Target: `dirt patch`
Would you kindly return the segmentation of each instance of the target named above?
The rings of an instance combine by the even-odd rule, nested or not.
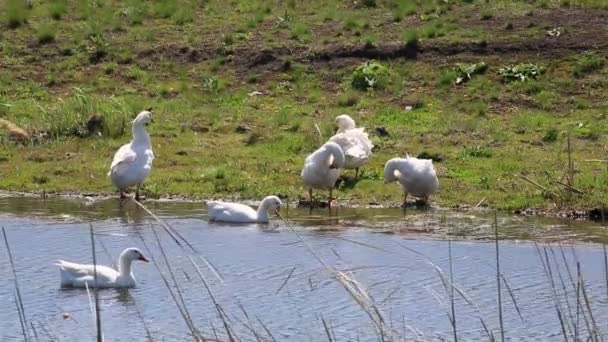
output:
[[[501,16],[484,20],[475,15],[462,19],[459,23],[462,28],[479,29],[484,30],[492,39],[476,41],[455,42],[444,39],[421,41],[415,46],[408,46],[401,42],[391,41],[374,45],[333,43],[321,46],[303,44],[286,38],[282,46],[263,48],[264,44],[262,33],[269,23],[262,24],[250,39],[232,48],[229,52],[232,56],[231,64],[235,67],[237,74],[246,74],[256,71],[280,71],[284,60],[289,59],[302,63],[312,63],[348,59],[377,59],[381,60],[402,58],[411,59],[430,59],[447,56],[462,55],[480,56],[497,55],[510,57],[520,55],[561,56],[589,50],[608,53],[608,12],[603,10],[583,9],[547,9],[529,16]],[[156,61],[167,58],[182,63],[195,63],[214,58],[227,53],[219,43],[208,42],[201,46],[194,47],[190,46],[164,45],[138,52],[138,58]],[[328,23],[314,30],[322,33],[328,30],[335,30],[334,23]],[[546,31],[557,27],[562,28],[560,36],[551,36]],[[538,28],[533,32],[529,31],[532,26]]]

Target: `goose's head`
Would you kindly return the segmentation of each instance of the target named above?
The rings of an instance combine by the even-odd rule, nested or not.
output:
[[[263,200],[261,205],[265,206],[267,209],[271,210],[276,209],[282,206],[282,201],[276,196],[268,196],[263,199]]]
[[[386,162],[384,170],[384,182],[387,183],[393,182],[398,180],[397,176],[395,174],[398,162],[399,162],[400,158],[394,158]]]
[[[282,205],[282,201],[276,196],[266,196],[262,201],[260,205],[260,207],[262,207],[269,211],[273,210],[274,212],[278,214],[279,213],[279,209]]]
[[[139,249],[135,248],[126,248],[121,254],[120,258],[125,260],[132,261],[138,260],[146,262],[150,261],[146,258],[145,258],[143,254]]]
[[[145,125],[149,123],[154,122],[153,119],[153,115],[150,108],[150,110],[143,111],[138,114],[136,118],[132,122],[134,126],[139,125]]]
[[[354,129],[356,126],[355,121],[348,115],[344,114],[336,117],[335,120],[336,124],[338,128],[338,133],[343,132],[350,129]]]
[[[324,148],[327,152],[333,156],[332,162],[330,166],[330,169],[339,169],[343,167],[345,162],[345,157],[344,152],[340,145],[334,142],[328,142],[324,144],[322,148]]]

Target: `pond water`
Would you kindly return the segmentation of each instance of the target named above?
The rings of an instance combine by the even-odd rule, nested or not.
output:
[[[378,323],[381,319],[385,340],[453,340],[453,329],[449,316],[451,311],[450,260],[452,267],[456,332],[460,340],[489,340],[488,333],[500,338],[496,272],[496,247],[492,238],[494,217],[488,213],[467,213],[438,210],[341,209],[330,214],[325,210],[308,211],[291,209],[282,211],[288,222],[276,218],[268,225],[227,225],[207,223],[205,206],[198,203],[146,202],[146,206],[176,230],[192,247],[179,247],[151,216],[132,202],[104,201],[47,200],[0,197],[0,225],[5,227],[17,271],[25,314],[32,334],[43,340],[78,341],[94,340],[95,327],[87,290],[59,288],[59,272],[53,264],[56,259],[92,263],[89,224],[94,226],[98,263],[110,264],[125,247],[138,247],[155,262],[133,266],[139,287],[128,290],[100,290],[102,328],[107,341],[144,341],[148,330],[154,341],[191,341],[190,332],[162,276],[167,279],[174,294],[176,290],[159,247],[160,241],[195,327],[207,337],[229,340],[213,300],[217,302],[235,339],[243,341],[329,341],[328,333],[336,341],[381,341]],[[607,229],[600,223],[517,217],[503,214],[498,217],[504,335],[509,340],[557,340],[566,328],[569,335],[587,338],[595,325],[599,333],[608,334],[608,298],[603,245]],[[0,341],[23,341],[15,300],[14,279],[3,239],[0,244]],[[371,299],[362,306],[336,278],[335,270],[355,280]],[[212,294],[212,299],[190,258],[196,262]],[[582,280],[577,292],[577,261],[580,266]]]

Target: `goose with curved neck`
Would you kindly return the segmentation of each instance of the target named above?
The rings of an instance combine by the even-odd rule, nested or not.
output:
[[[143,111],[133,120],[132,124],[133,140],[129,143],[124,145],[119,148],[114,157],[108,174],[111,178],[112,183],[120,192],[121,198],[125,198],[124,191],[132,186],[136,186],[136,194],[135,198],[139,201],[139,190],[141,185],[145,179],[150,174],[154,157],[150,138],[144,126],[153,121],[152,114],[150,111]]]
[[[261,202],[257,210],[255,210],[249,206],[243,204],[218,201],[208,201],[207,203],[209,220],[213,221],[235,223],[265,223],[269,222],[269,211],[274,210],[278,210],[282,204],[281,200],[276,196],[266,196]]]
[[[61,287],[77,287],[120,288],[130,288],[136,286],[136,281],[131,269],[133,261],[138,260],[148,262],[139,249],[135,248],[126,248],[120,255],[118,261],[118,270],[108,266],[72,263],[62,260],[58,260],[55,265],[59,266],[61,278]]]
[[[328,206],[331,207],[332,197],[332,192],[336,182],[340,174],[340,169],[344,166],[345,158],[342,148],[336,142],[327,142],[322,146],[306,158],[301,174],[304,185],[308,188],[311,208],[313,204],[313,189],[329,189]]]
[[[432,160],[428,159],[420,159],[408,156],[405,158],[394,158],[390,160],[385,164],[384,173],[384,178],[386,183],[396,181],[400,183],[404,193],[403,206],[406,207],[408,194],[423,199],[428,205],[429,196],[438,191],[439,183]]]
[[[345,156],[345,160],[344,169],[355,169],[355,179],[358,179],[359,168],[364,165],[368,161],[372,154],[373,145],[363,127],[357,128],[354,120],[349,115],[340,115],[336,117],[336,123],[338,127],[337,133],[328,140],[340,145],[344,152]]]

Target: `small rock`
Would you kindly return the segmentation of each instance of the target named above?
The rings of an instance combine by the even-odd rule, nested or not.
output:
[[[383,137],[391,136],[390,135],[388,131],[387,131],[385,127],[376,127],[375,129],[375,133],[380,136]]]
[[[408,111],[409,111],[413,110],[413,106],[409,105],[407,105],[406,107],[405,105],[405,110]]]
[[[263,93],[259,91],[255,90],[257,91],[253,91],[247,94],[249,95],[247,96],[251,97],[259,95],[263,95]]]
[[[209,127],[200,123],[196,122],[191,124],[190,129],[195,132],[204,133],[206,133],[210,131]]]
[[[245,125],[240,125],[236,127],[235,131],[238,133],[239,133],[243,134],[251,131],[251,128],[249,126]]]
[[[442,154],[438,153],[434,153],[432,154],[425,151],[416,156],[418,157],[416,158],[423,159],[430,159],[434,161],[432,162],[440,162],[444,160],[445,160],[445,156]]]
[[[104,119],[102,115],[98,113],[96,113],[91,115],[87,121],[86,125],[89,135],[91,135],[102,130],[103,129]]]

